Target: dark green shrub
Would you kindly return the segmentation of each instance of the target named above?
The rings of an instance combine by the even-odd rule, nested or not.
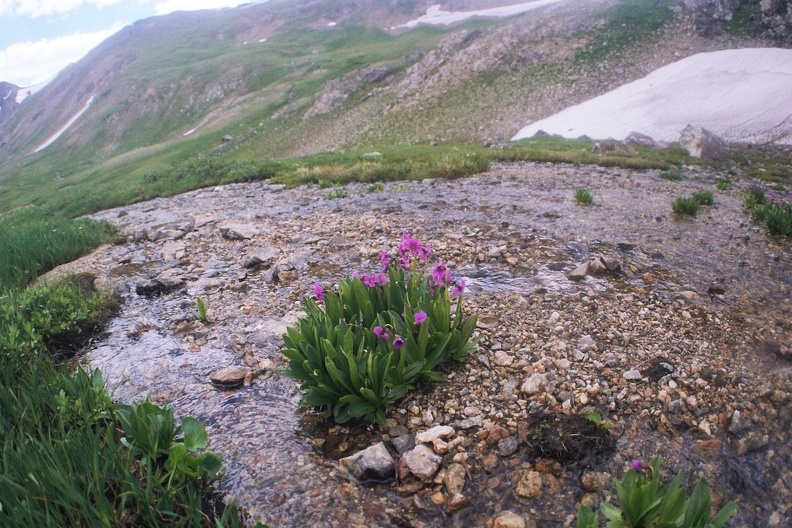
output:
[[[340,423],[359,417],[379,424],[385,420],[384,408],[400,399],[420,382],[443,379],[435,368],[445,360],[461,361],[476,348],[471,339],[477,316],[463,317],[461,300],[465,282],[452,283],[450,272],[441,261],[428,275],[420,265],[428,255],[430,249],[405,233],[397,257],[382,256],[385,272],[341,280],[335,291],[325,291],[323,285],[315,285],[315,300],[305,299],[306,316],[284,336],[283,354],[290,360],[284,374],[301,382],[302,405],[322,408],[326,415]],[[450,295],[457,297],[453,311]]]
[[[712,192],[708,190],[702,190],[694,192],[691,196],[691,198],[697,201],[701,205],[705,205],[709,206],[714,204],[714,196]]]
[[[697,214],[700,204],[694,197],[677,197],[672,203],[672,208],[675,213],[694,216]]]

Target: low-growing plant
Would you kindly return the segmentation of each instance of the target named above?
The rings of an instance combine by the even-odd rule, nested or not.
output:
[[[746,208],[751,209],[755,207],[760,205],[764,205],[766,201],[765,192],[764,188],[758,185],[752,185],[744,191],[744,204]]]
[[[196,307],[191,309],[191,312],[196,319],[202,323],[206,323],[208,320],[208,302],[201,297],[196,297]]]
[[[589,189],[584,187],[574,189],[574,197],[578,204],[588,205],[593,202],[593,197]]]
[[[679,167],[660,172],[660,177],[667,180],[672,181],[679,181],[683,179],[682,173]]]
[[[432,249],[404,232],[397,255],[381,254],[382,273],[348,276],[332,291],[317,283],[314,287],[314,299],[306,298],[304,302],[306,316],[298,321],[297,326],[288,328],[282,352],[290,361],[284,374],[301,382],[302,405],[322,408],[327,416],[341,423],[358,417],[381,424],[385,419],[384,409],[422,382],[443,379],[436,367],[445,361],[463,361],[475,348],[475,341],[471,340],[477,316],[464,317],[462,311],[464,281],[454,282],[446,265],[439,261],[428,274],[424,266]]]
[[[770,234],[788,237],[792,236],[792,191],[777,192],[773,190],[768,191],[757,185],[753,185],[744,192],[744,204],[755,221],[762,223]]]
[[[600,510],[607,520],[606,527],[611,528],[657,528],[666,527],[695,528],[722,528],[736,510],[736,504],[732,502],[726,503],[715,515],[711,515],[711,501],[708,481],[700,478],[688,498],[682,485],[680,472],[667,486],[660,483],[660,457],[655,457],[649,465],[638,460],[634,462],[621,481],[614,480],[620,507],[605,502],[600,505]],[[599,526],[596,512],[582,505],[578,510],[577,528],[595,528]]]
[[[319,189],[327,189],[332,187],[333,183],[329,180],[323,179],[318,182],[318,185]]]
[[[706,190],[695,191],[691,196],[691,198],[697,201],[701,205],[705,205],[709,206],[714,204],[714,196],[712,191]]]
[[[722,191],[728,190],[730,188],[731,184],[730,180],[722,178],[719,178],[716,182],[716,189]]]
[[[335,199],[344,198],[349,196],[349,192],[343,188],[338,188],[340,189],[335,189],[327,193],[325,197],[327,199]]]
[[[126,436],[121,439],[122,443],[139,454],[143,462],[166,468],[168,483],[200,478],[216,478],[222,466],[220,454],[206,450],[208,443],[208,436],[202,423],[191,417],[182,418],[180,426],[176,427],[174,423],[173,409],[169,407],[159,407],[147,401],[128,405],[118,405],[116,409],[117,416]]]
[[[384,191],[385,187],[384,183],[380,182],[376,182],[371,184],[368,186],[368,191],[369,193],[382,192]]]
[[[699,201],[692,197],[677,197],[672,203],[672,208],[675,213],[695,216],[697,213],[700,206]]]

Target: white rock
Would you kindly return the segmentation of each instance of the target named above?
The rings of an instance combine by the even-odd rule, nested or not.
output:
[[[454,434],[454,428],[450,426],[439,425],[416,434],[416,443],[431,443],[436,439],[444,439]]]

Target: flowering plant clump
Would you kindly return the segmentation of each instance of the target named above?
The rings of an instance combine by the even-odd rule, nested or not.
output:
[[[764,224],[770,234],[792,237],[792,191],[782,192],[784,191],[767,190],[755,184],[745,190],[744,199],[744,204],[750,212],[753,219]]]
[[[302,405],[324,408],[325,414],[340,423],[359,417],[379,424],[385,420],[384,407],[401,399],[411,389],[423,382],[440,380],[444,377],[434,369],[444,361],[463,361],[475,348],[475,341],[471,339],[476,323],[476,316],[463,317],[462,298],[465,286],[464,281],[454,281],[448,265],[440,261],[430,269],[427,264],[432,249],[405,231],[395,255],[384,251],[380,256],[381,271],[362,275],[355,273],[340,282],[334,290],[317,283],[313,288],[313,297],[304,300],[305,315],[295,326],[287,329],[282,352],[290,361],[284,375],[301,381]]]
[[[660,484],[660,457],[655,457],[649,465],[640,460],[635,460],[621,481],[614,481],[621,508],[604,501],[600,506],[600,510],[607,520],[606,526],[610,528],[650,528],[673,527],[696,528],[722,528],[736,510],[736,505],[733,501],[728,503],[711,517],[711,501],[708,481],[700,478],[689,498],[681,484],[681,474],[677,474],[668,486]],[[595,528],[599,526],[596,513],[584,506],[580,506],[577,518],[577,528]]]

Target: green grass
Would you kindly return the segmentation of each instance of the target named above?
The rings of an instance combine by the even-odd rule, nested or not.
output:
[[[673,14],[670,8],[674,4],[674,0],[624,0],[605,11],[605,24],[599,28],[590,43],[577,53],[576,62],[584,64],[599,64],[611,57],[634,45],[648,40],[672,18]]]
[[[672,181],[681,181],[683,178],[681,170],[678,168],[675,168],[660,172],[660,177],[667,180]]]
[[[63,263],[73,260],[106,241],[114,234],[114,228],[108,224],[99,223],[89,220],[72,220],[62,216],[47,216],[37,209],[31,209],[0,217],[0,291],[24,287],[38,276]]]

